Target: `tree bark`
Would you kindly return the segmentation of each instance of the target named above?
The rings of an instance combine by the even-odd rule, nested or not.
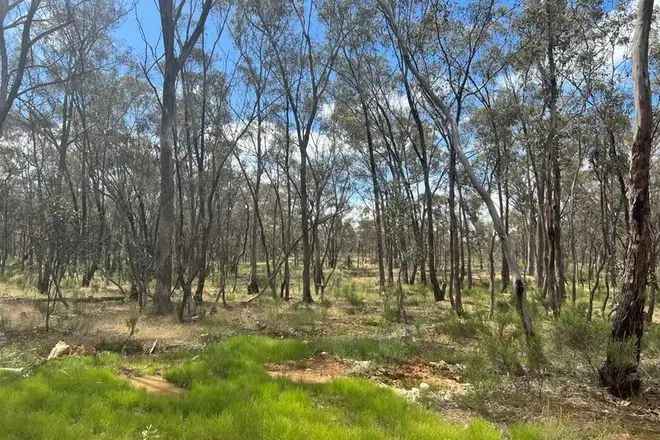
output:
[[[634,34],[632,59],[636,116],[634,137],[631,154],[629,195],[630,211],[630,231],[619,303],[616,308],[606,361],[599,370],[601,383],[613,394],[620,397],[627,397],[638,393],[641,385],[641,379],[638,369],[641,352],[641,341],[644,329],[644,313],[645,291],[649,266],[650,244],[650,234],[649,219],[650,214],[649,181],[650,155],[652,143],[653,127],[650,85],[648,67],[649,37],[653,11],[654,0],[639,0]]]
[[[173,0],[159,0],[161,25],[165,55],[161,116],[159,135],[160,147],[160,177],[159,220],[157,240],[157,266],[156,271],[157,285],[154,298],[155,306],[155,312],[159,314],[169,313],[173,308],[170,296],[172,285],[172,244],[175,227],[174,198],[173,155],[173,134],[176,116],[176,80],[181,67],[192,50],[203,30],[206,19],[213,4],[213,0],[205,0],[197,23],[193,31],[183,44],[179,54],[175,54],[175,38],[178,16],[175,17],[175,10]]]

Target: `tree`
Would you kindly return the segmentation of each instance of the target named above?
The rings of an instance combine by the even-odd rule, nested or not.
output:
[[[494,228],[498,235],[502,244],[502,249],[506,257],[513,279],[513,288],[516,306],[521,319],[522,328],[529,342],[534,335],[531,318],[527,310],[525,284],[517,263],[510,238],[490,195],[476,175],[470,162],[463,150],[457,118],[452,114],[451,110],[429,81],[428,77],[419,69],[414,57],[410,44],[403,32],[399,21],[396,16],[393,2],[386,0],[378,0],[378,4],[388,26],[394,35],[396,42],[401,52],[403,60],[417,81],[428,104],[432,109],[439,129],[444,131],[473,187],[481,197],[489,212]]]
[[[637,20],[634,33],[632,57],[635,106],[635,131],[631,150],[630,179],[628,198],[630,205],[630,227],[620,297],[613,320],[611,337],[608,345],[607,358],[599,371],[602,384],[608,388],[612,394],[624,398],[638,393],[641,385],[641,378],[638,369],[641,352],[641,341],[644,330],[644,304],[651,249],[650,234],[650,203],[649,192],[650,158],[653,135],[653,120],[649,73],[649,40],[653,11],[653,0],[639,0],[637,8]]]
[[[64,11],[52,8],[44,13],[45,17],[41,17],[39,13],[48,7],[49,3],[42,0],[20,0],[9,3],[9,0],[0,0],[0,137],[2,136],[5,123],[13,104],[18,97],[36,88],[51,84],[38,82],[24,88],[24,79],[26,72],[38,69],[43,66],[35,55],[35,46],[69,24],[69,18],[71,14],[70,4],[66,1]],[[15,59],[10,52],[13,38],[17,38],[19,42]],[[12,19],[11,23],[7,23],[8,18]]]
[[[183,9],[188,2],[183,0],[175,7],[173,0],[159,0],[161,25],[164,49],[164,59],[161,107],[161,113],[159,134],[160,146],[160,176],[159,219],[157,249],[158,262],[157,277],[157,288],[154,299],[155,303],[155,311],[162,314],[172,310],[172,303],[170,298],[172,287],[172,245],[175,223],[174,202],[173,157],[173,133],[175,129],[176,115],[176,84],[179,73],[203,31],[206,20],[214,4],[214,0],[204,0],[199,17],[191,33],[181,42],[176,36],[179,23],[182,17]],[[177,41],[180,46],[178,54],[176,48]]]
[[[300,158],[299,185],[303,258],[302,293],[303,301],[310,304],[313,300],[311,293],[311,273],[312,251],[310,232],[312,227],[308,191],[308,148],[317,117],[329,83],[343,41],[349,29],[344,23],[342,5],[323,4],[329,7],[320,13],[315,2],[301,5],[293,1],[287,4],[291,9],[292,17],[282,9],[283,5],[274,5],[259,1],[254,6],[259,25],[267,37],[276,67],[277,76],[290,113],[293,119]],[[324,42],[315,41],[312,29],[314,19],[323,21],[329,29]],[[299,36],[299,41],[293,40],[291,36]]]

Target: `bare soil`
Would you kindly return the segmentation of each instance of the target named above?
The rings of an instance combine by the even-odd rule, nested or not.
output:
[[[130,369],[122,369],[120,377],[128,381],[130,385],[137,389],[143,390],[152,394],[164,396],[182,396],[186,391],[182,388],[178,387],[159,376],[153,375],[142,375]]]
[[[326,354],[323,354],[318,356],[300,361],[288,362],[281,364],[266,364],[265,367],[268,374],[274,378],[285,378],[291,381],[299,383],[315,384],[326,383],[339,377],[343,377],[349,374],[353,366],[347,361],[330,356]]]

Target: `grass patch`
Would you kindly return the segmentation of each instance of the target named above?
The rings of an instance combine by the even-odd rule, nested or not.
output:
[[[480,333],[484,331],[486,325],[481,314],[477,314],[473,315],[465,312],[463,317],[459,317],[452,313],[436,325],[436,332],[446,334],[455,341],[460,342],[470,339],[474,339],[478,337]]]
[[[223,343],[214,345],[200,355],[169,371],[166,378],[190,390],[183,399],[154,396],[133,389],[115,374],[117,355],[102,355],[95,358],[71,358],[48,363],[27,379],[4,374],[0,378],[0,424],[5,439],[141,439],[145,438],[178,439],[396,439],[498,440],[505,437],[497,427],[479,419],[466,426],[445,423],[434,413],[407,402],[390,391],[365,380],[341,379],[324,385],[299,385],[280,379],[272,379],[264,372],[263,363],[299,359],[313,354],[320,346],[297,341],[245,336],[232,338]],[[358,357],[403,356],[402,347],[363,341],[356,344],[336,343],[335,348]]]
[[[378,362],[397,361],[402,361],[420,353],[420,349],[412,343],[402,341],[398,339],[383,339],[363,337],[335,337],[319,340],[314,343],[318,351],[325,351],[341,357],[360,360],[370,360]]]

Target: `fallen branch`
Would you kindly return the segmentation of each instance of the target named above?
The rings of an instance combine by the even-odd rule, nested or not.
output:
[[[126,297],[122,296],[105,296],[103,297],[95,297],[73,298],[68,298],[67,301],[74,303],[94,303],[116,301],[124,301]],[[15,302],[34,303],[47,302],[50,300],[46,298],[3,298],[0,302]]]

